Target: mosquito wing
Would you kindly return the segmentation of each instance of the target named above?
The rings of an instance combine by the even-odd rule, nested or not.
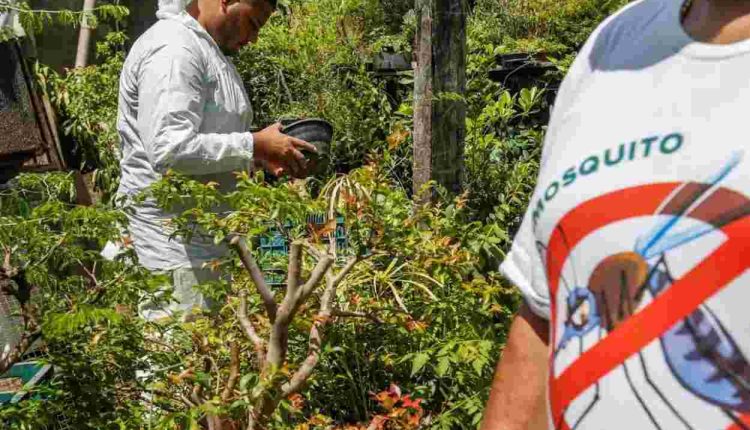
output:
[[[646,234],[640,237],[636,243],[636,252],[645,258],[649,259],[667,251],[697,239],[713,231],[720,226],[708,224],[673,232],[682,219],[688,216],[713,196],[717,189],[717,185],[721,182],[738,166],[742,159],[742,153],[734,153],[728,162],[715,174],[704,183],[687,182],[680,187],[662,204],[657,213],[661,215],[672,215],[659,222]],[[750,213],[750,208],[745,211],[739,211],[731,217],[720,217],[722,223],[726,224]]]

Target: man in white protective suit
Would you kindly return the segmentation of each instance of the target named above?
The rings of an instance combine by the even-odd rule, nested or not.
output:
[[[306,162],[301,150],[316,151],[312,145],[281,133],[281,126],[276,124],[256,133],[250,133],[252,111],[242,80],[229,58],[247,44],[255,42],[261,29],[275,9],[277,0],[195,0],[184,6],[182,0],[160,0],[159,20],[135,42],[125,62],[120,81],[118,129],[121,140],[121,180],[118,195],[126,201],[156,182],[170,169],[203,182],[216,182],[224,192],[236,186],[235,172],[249,170],[254,165],[264,165],[272,174],[297,176],[304,172]],[[193,286],[215,279],[218,275],[205,268],[205,263],[226,256],[226,245],[215,246],[212,240],[195,237],[189,242],[176,238],[171,238],[167,221],[174,216],[148,200],[129,211],[129,230],[140,263],[149,270],[172,274],[174,288],[173,301],[167,306],[154,306],[141,310],[147,319],[158,319],[179,313],[184,316],[211,305]]]

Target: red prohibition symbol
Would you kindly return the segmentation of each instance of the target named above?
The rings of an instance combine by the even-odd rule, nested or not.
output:
[[[569,405],[590,388],[606,375],[684,321],[694,318],[703,303],[745,272],[750,266],[750,256],[746,255],[750,242],[750,199],[735,191],[710,184],[676,182],[643,185],[612,192],[585,202],[565,215],[553,231],[545,255],[547,277],[550,291],[552,315],[552,342],[558,342],[557,296],[564,264],[568,260],[571,250],[587,236],[608,225],[625,220],[662,214],[698,220],[724,235],[725,240],[703,260],[678,279],[669,280],[671,285],[658,293],[648,306],[636,312],[632,306],[626,317],[617,319],[613,312],[600,312],[598,323],[608,333],[570,364],[559,376],[555,377],[555,347],[550,354],[549,394],[552,419],[557,429],[569,430],[579,424],[566,422],[565,413]],[[648,266],[636,252],[613,255],[604,260],[592,273],[588,288],[593,296],[599,292],[604,300],[614,294],[601,292],[601,280],[611,279],[612,267],[629,272],[643,284]],[[746,402],[737,407],[722,408],[734,422],[728,429],[744,430],[750,427],[750,392]],[[633,295],[636,288],[631,285],[622,287]],[[661,428],[649,413],[656,429]],[[687,429],[693,427],[683,419]]]

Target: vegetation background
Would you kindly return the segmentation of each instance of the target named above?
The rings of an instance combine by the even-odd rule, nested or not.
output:
[[[367,66],[380,51],[410,54],[416,24],[411,2],[403,0],[280,0],[280,8],[261,32],[259,43],[243,50],[235,61],[250,94],[258,128],[282,118],[319,117],[332,121],[336,131],[328,170],[303,183],[246,178],[238,192],[223,196],[208,185],[170,174],[152,193],[164,205],[180,203],[189,207],[174,223],[187,234],[197,224],[218,241],[237,231],[252,237],[267,235],[274,226],[292,241],[301,239],[318,247],[335,226],[306,225],[307,215],[332,208],[343,217],[350,247],[357,253],[378,252],[351,272],[333,299],[338,307],[366,318],[341,318],[326,326],[316,370],[302,391],[280,399],[269,424],[273,428],[476,428],[480,422],[495,364],[502,351],[508,326],[520,299],[512,288],[496,270],[511,242],[534,187],[545,126],[543,113],[552,99],[548,96],[593,28],[626,0],[475,0],[470,11],[468,30],[466,192],[461,196],[442,195],[432,206],[414,206],[411,194],[411,73],[383,76]],[[71,428],[78,429],[195,428],[211,416],[241,424],[262,390],[272,392],[275,383],[252,358],[242,360],[235,385],[227,399],[221,395],[233,373],[233,344],[244,356],[254,349],[235,317],[247,294],[252,320],[262,334],[271,329],[258,296],[235,254],[214,265],[215,270],[234,275],[233,281],[205,286],[223,306],[219,312],[190,323],[157,325],[138,318],[137,307],[163,287],[165,280],[136,266],[132,250],[115,262],[103,260],[98,252],[109,239],[125,244],[123,209],[113,203],[119,175],[116,118],[118,77],[130,43],[122,33],[111,31],[99,45],[97,65],[60,73],[38,64],[38,77],[57,109],[76,164],[92,175],[101,199],[95,207],[76,207],[71,174],[23,174],[0,192],[0,245],[8,258],[4,269],[21,268],[1,292],[16,301],[26,332],[38,341],[34,354],[55,366],[54,377],[20,404],[0,406],[0,427],[12,429]],[[544,52],[559,67],[535,87],[515,93],[488,78],[499,54]],[[290,326],[288,362],[277,372],[288,376],[308,354],[308,332],[316,322],[317,295]],[[257,246],[252,249],[264,268],[285,268],[286,258],[262,254]],[[201,402],[179,401],[196,389],[205,394]],[[29,16],[27,25],[35,24],[44,38],[44,18]],[[230,213],[210,215],[218,203],[229,203]],[[123,18],[116,8],[101,20]],[[303,274],[309,274],[313,260],[307,257]]]

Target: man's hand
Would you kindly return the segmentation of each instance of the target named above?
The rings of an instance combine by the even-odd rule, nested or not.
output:
[[[286,135],[281,132],[282,126],[280,123],[276,123],[258,132],[253,134],[254,140],[254,155],[256,163],[264,166],[271,173],[276,176],[280,176],[287,173],[298,178],[304,176],[307,168],[307,161],[301,151],[305,150],[310,152],[317,153],[316,147],[302,140]]]

